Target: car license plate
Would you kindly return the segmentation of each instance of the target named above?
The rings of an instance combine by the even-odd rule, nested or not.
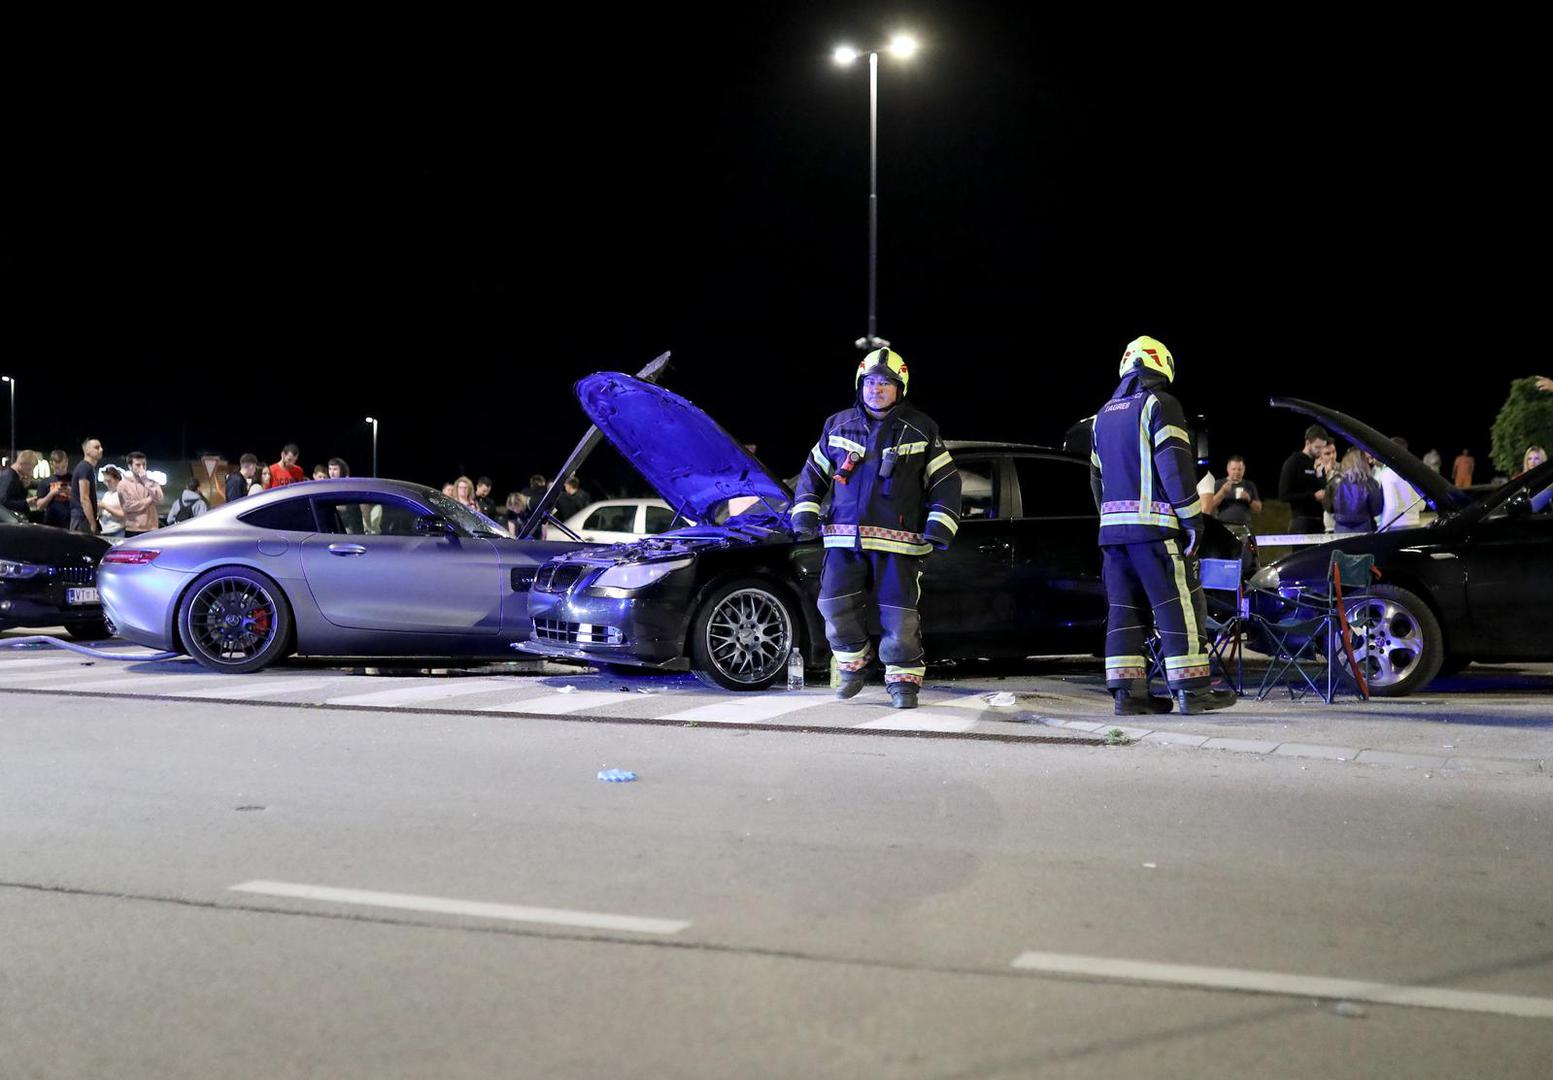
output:
[[[67,588],[66,593],[66,602],[70,605],[83,605],[100,603],[97,588]]]

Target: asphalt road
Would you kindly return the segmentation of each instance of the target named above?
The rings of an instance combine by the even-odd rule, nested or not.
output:
[[[1546,1077],[1553,1062],[1553,914],[1549,776],[1389,768],[1148,744],[1106,747],[627,724],[0,692],[0,1076],[10,1077],[639,1077],[814,1076]],[[635,770],[635,783],[600,783],[607,768]],[[1379,985],[1333,988],[1310,977]]]

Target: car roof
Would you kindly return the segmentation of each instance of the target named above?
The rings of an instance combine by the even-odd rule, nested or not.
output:
[[[944,446],[951,451],[965,450],[976,451],[1037,452],[1069,457],[1076,457],[1072,453],[1061,449],[1043,445],[1012,442],[968,440],[945,440]]]

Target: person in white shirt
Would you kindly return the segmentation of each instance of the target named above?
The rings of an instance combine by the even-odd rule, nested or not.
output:
[[[1371,460],[1375,465],[1373,475],[1381,486],[1384,502],[1383,509],[1377,520],[1378,531],[1386,531],[1419,527],[1423,499],[1417,491],[1392,469],[1376,462],[1372,455]],[[1408,444],[1405,438],[1398,436],[1391,440],[1403,450],[1408,450]]]
[[[118,491],[122,475],[119,469],[111,465],[104,468],[102,474],[108,490],[99,501],[99,513],[100,535],[105,537],[121,535],[125,532],[125,514]]]

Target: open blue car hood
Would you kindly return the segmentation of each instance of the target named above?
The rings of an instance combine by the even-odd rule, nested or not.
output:
[[[785,511],[792,500],[787,488],[718,424],[689,401],[665,389],[621,373],[603,372],[583,377],[574,388],[583,410],[611,443],[681,515],[703,524],[719,519],[718,505],[732,498],[752,496],[764,499],[777,512]]]

